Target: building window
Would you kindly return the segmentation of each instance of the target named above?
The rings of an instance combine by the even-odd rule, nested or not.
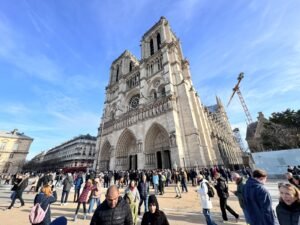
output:
[[[139,98],[140,98],[139,94],[134,96],[130,99],[129,104],[130,108],[133,109],[137,108],[139,104]]]
[[[119,78],[119,66],[117,66],[116,75],[116,82],[118,82]]]
[[[1,144],[0,142],[0,150],[4,150],[6,145],[6,142],[2,142]]]
[[[133,63],[134,62],[130,61],[129,66],[129,72],[131,72],[133,68]]]
[[[14,153],[10,153],[10,154],[9,158],[13,158],[14,157]]]
[[[153,39],[151,39],[150,42],[150,55],[153,55],[154,54],[154,50]]]
[[[157,45],[158,51],[161,47],[161,40],[160,33],[158,33],[157,36]]]
[[[165,88],[164,86],[161,90],[161,96],[164,97],[166,96],[166,93]]]
[[[154,91],[153,96],[155,100],[157,99],[157,95],[156,91]]]

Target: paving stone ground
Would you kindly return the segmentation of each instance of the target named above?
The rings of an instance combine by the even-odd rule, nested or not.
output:
[[[173,185],[165,188],[165,194],[162,196],[158,196],[159,208],[164,211],[171,225],[183,225],[202,224],[206,224],[204,216],[201,213],[200,202],[196,192],[195,193],[196,187],[188,186],[189,193],[183,193],[181,199],[175,198],[175,193],[174,186]],[[0,225],[24,225],[29,224],[28,215],[33,204],[34,194],[23,193],[23,197],[25,202],[25,207],[20,207],[20,202],[17,200],[14,208],[10,210],[6,210],[10,202],[9,195],[10,197],[10,191],[1,189],[0,192]],[[77,204],[72,202],[74,193],[71,191],[68,204],[64,206],[60,206],[59,200],[51,205],[52,219],[63,215],[67,217],[68,221],[68,225],[89,225],[92,214],[88,216],[87,220],[83,220],[83,209],[79,210],[78,220],[75,222],[72,221],[76,208]],[[244,217],[240,208],[236,197],[232,193],[229,198],[228,203],[240,216],[240,220],[237,224],[234,217],[228,213],[229,221],[227,224],[232,225],[245,224]],[[222,224],[222,219],[217,195],[213,199],[213,205],[212,214],[214,219],[217,224]],[[270,181],[267,185],[267,187],[270,191],[273,198],[273,206],[277,206],[278,200],[277,181]],[[229,189],[233,191],[237,189],[234,183],[229,183]],[[61,189],[57,188],[58,199],[60,199],[61,193]],[[103,190],[102,201],[104,198],[105,188]],[[122,194],[125,189],[121,189]],[[141,221],[142,216],[140,216],[139,221]],[[155,190],[151,190],[152,193]]]

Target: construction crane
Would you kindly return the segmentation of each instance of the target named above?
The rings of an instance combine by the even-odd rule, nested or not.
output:
[[[231,101],[234,96],[235,93],[237,93],[239,98],[244,111],[246,115],[247,121],[247,125],[251,124],[253,121],[250,113],[245,102],[241,92],[239,88],[240,83],[241,81],[244,77],[244,73],[242,72],[241,72],[238,77],[238,79],[237,77],[238,82],[233,89],[233,92],[231,96],[227,105],[227,107],[228,107]]]

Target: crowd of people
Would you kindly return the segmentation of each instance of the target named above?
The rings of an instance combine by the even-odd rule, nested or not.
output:
[[[207,225],[215,225],[216,223],[211,213],[213,196],[215,191],[219,199],[220,212],[224,223],[228,221],[228,212],[235,218],[235,222],[240,221],[240,215],[227,203],[230,193],[228,182],[236,182],[236,190],[231,192],[237,197],[247,224],[256,225],[298,225],[300,215],[299,172],[296,167],[289,167],[286,175],[288,183],[280,183],[278,187],[280,199],[275,214],[272,208],[272,199],[264,185],[267,179],[267,173],[262,170],[256,170],[252,172],[248,167],[238,171],[231,171],[227,168],[214,166],[216,167],[186,170],[185,169],[173,170],[166,169],[160,170],[120,171],[106,171],[98,174],[94,172],[86,173],[68,173],[64,174],[61,172],[40,174],[29,176],[29,174],[18,174],[9,178],[2,177],[5,183],[12,184],[11,204],[7,209],[13,209],[16,199],[20,199],[21,207],[25,205],[22,195],[25,190],[29,193],[37,192],[33,204],[39,203],[41,208],[46,212],[42,222],[38,225],[51,225],[51,204],[57,201],[57,187],[61,188],[61,197],[60,202],[61,206],[68,204],[70,190],[74,188],[74,195],[73,202],[77,203],[73,218],[74,222],[79,218],[78,214],[81,206],[83,207],[83,214],[82,219],[87,219],[87,214],[93,214],[90,225],[108,224],[114,219],[114,224],[124,224],[137,225],[139,215],[143,212],[141,225],[165,225],[169,224],[166,214],[159,209],[157,196],[165,194],[165,187],[172,185],[176,194],[175,198],[182,198],[182,192],[188,192],[193,186],[199,196],[200,203]],[[104,201],[100,202],[104,187],[107,188]],[[124,195],[120,195],[119,188],[124,188]],[[149,194],[152,187],[154,194]],[[89,206],[87,211],[87,203]]]

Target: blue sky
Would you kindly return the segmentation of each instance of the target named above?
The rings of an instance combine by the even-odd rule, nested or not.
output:
[[[126,48],[140,59],[140,41],[143,34],[163,15],[167,18],[173,30],[180,39],[184,55],[190,62],[193,83],[205,105],[215,104],[215,96],[219,95],[226,106],[239,73],[244,71],[245,77],[241,84],[241,90],[253,118],[261,111],[267,116],[273,112],[286,110],[286,108],[299,109],[300,87],[300,1],[294,0],[288,1],[272,0],[248,1],[236,0],[210,0],[154,1],[147,0],[117,1],[76,0],[71,1],[31,0],[0,0],[0,120],[0,130],[18,129],[34,139],[28,158],[32,158],[35,154],[59,144],[75,136],[88,133],[96,135],[102,112],[105,88],[108,83],[110,65]],[[236,95],[227,111],[233,127],[239,126],[244,136],[246,126],[244,113]]]

